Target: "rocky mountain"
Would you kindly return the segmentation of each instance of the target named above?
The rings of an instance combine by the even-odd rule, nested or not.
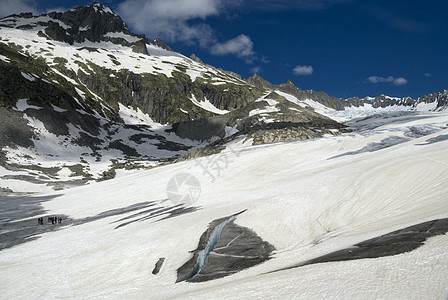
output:
[[[400,106],[403,108],[416,109],[420,106],[427,104],[428,105],[425,109],[436,111],[445,110],[448,106],[448,90],[445,89],[443,92],[433,93],[414,99],[410,97],[399,98],[382,95],[374,97],[367,97],[361,98],[357,97],[353,97],[345,99],[333,97],[323,92],[311,90],[303,90],[295,86],[292,81],[287,81],[286,83],[278,85],[274,85],[264,79],[255,73],[253,76],[246,79],[248,83],[261,88],[283,91],[292,95],[299,99],[309,99],[322,104],[327,107],[337,110],[343,110],[347,108],[370,106],[373,108],[384,108],[394,106]]]
[[[206,65],[195,57],[189,58],[175,52],[158,38],[151,42],[145,36],[132,33],[122,19],[108,7],[98,3],[82,6],[62,13],[54,12],[38,16],[27,13],[9,16],[0,20],[0,76],[1,152],[0,161],[3,192],[32,192],[41,189],[56,189],[114,177],[118,173],[135,168],[150,167],[179,158],[197,148],[224,144],[236,138],[253,139],[254,144],[286,139],[322,136],[326,132],[336,133],[342,125],[307,108],[291,102],[272,91],[246,82],[239,75]]]
[[[444,109],[447,105],[447,91],[422,97],[417,100],[385,97],[339,99],[320,92],[301,90],[290,81],[275,86],[257,75],[244,80],[237,74],[207,65],[194,55],[189,58],[174,51],[160,39],[149,41],[146,36],[132,33],[122,19],[107,6],[95,2],[89,6],[81,6],[65,12],[53,12],[37,16],[27,13],[5,17],[0,22],[0,193],[34,192],[65,188],[97,180],[109,179],[137,168],[149,168],[165,163],[216,153],[232,144],[239,143],[250,145],[297,139],[319,138],[327,134],[336,135],[346,131],[345,126],[335,120],[328,112],[363,106],[381,107],[397,105],[416,110],[423,103],[429,104],[431,109]]]

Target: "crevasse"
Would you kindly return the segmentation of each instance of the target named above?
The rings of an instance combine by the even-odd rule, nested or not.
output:
[[[197,260],[195,265],[191,272],[182,279],[181,281],[190,279],[199,273],[207,263],[209,254],[213,251],[221,236],[223,230],[226,225],[235,220],[236,216],[231,216],[226,220],[217,225],[213,230],[210,236],[204,249],[198,252]]]

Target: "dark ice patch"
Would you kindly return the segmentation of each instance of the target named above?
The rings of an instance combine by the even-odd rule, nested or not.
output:
[[[275,249],[272,245],[267,242],[262,240],[256,233],[247,228],[234,224],[233,222],[235,215],[215,220],[211,222],[208,229],[201,235],[197,249],[193,251],[193,257],[178,269],[177,274],[177,282],[185,281],[192,282],[201,282],[215,279],[227,276],[256,265],[268,260]],[[212,236],[216,233],[215,229],[221,225],[224,225],[218,236]],[[217,239],[215,243],[212,239]]]
[[[371,239],[356,244],[351,247],[333,252],[292,266],[274,271],[275,272],[283,270],[295,268],[313,264],[340,261],[344,261],[369,258],[376,258],[395,255],[412,251],[423,245],[428,238],[439,235],[445,235],[448,231],[448,218],[444,218],[425,222],[402,229]]]
[[[372,130],[387,124],[406,123],[412,121],[427,119],[433,117],[423,115],[419,112],[405,111],[399,111],[395,112],[385,112],[368,116],[363,118],[353,120],[347,123],[352,123],[353,128],[359,131]],[[370,121],[367,124],[366,121]]]
[[[416,144],[419,145],[427,145],[448,140],[448,134],[446,135],[440,135],[429,139],[424,142],[426,143],[420,144]]]
[[[440,130],[439,128],[434,128],[430,126],[426,125],[421,125],[423,126],[413,126],[406,129],[408,130],[405,130],[404,135],[407,137],[414,138],[418,138],[432,134]]]
[[[410,140],[409,138],[405,138],[397,136],[391,136],[382,140],[378,143],[369,143],[364,147],[361,149],[356,151],[352,151],[340,154],[329,158],[330,159],[332,159],[348,155],[354,155],[367,152],[373,152],[387,148],[406,142]]]

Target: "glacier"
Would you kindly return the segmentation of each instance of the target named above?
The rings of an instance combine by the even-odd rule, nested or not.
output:
[[[0,251],[0,287],[4,298],[29,297],[114,298],[132,297],[157,299],[178,298],[186,299],[197,298],[243,299],[264,298],[381,298],[385,299],[408,298],[430,299],[447,297],[448,293],[448,235],[442,234],[430,237],[419,247],[414,250],[384,257],[318,263],[290,269],[286,268],[413,225],[448,217],[447,184],[448,150],[448,114],[444,112],[428,112],[404,117],[401,113],[383,118],[379,115],[353,122],[361,130],[317,139],[292,141],[252,146],[241,141],[223,152],[231,158],[227,167],[213,181],[193,159],[148,170],[139,171],[106,181],[39,195],[49,199],[40,203],[41,210],[13,222],[32,220],[50,215],[64,215],[73,220],[104,216],[85,223],[62,224],[59,230],[45,232],[26,242]],[[184,281],[177,283],[177,269],[191,257],[190,251],[196,247],[198,239],[211,221],[246,210],[234,220],[235,224],[251,229],[277,249],[269,260],[231,275],[213,280],[192,283]],[[136,204],[156,200],[159,209],[172,207],[166,199],[166,186],[170,178],[179,172],[189,172],[201,182],[201,196],[195,204],[200,208],[168,218],[162,215],[144,219],[141,215],[147,208]],[[392,134],[403,137],[415,126],[434,129],[385,148],[337,157],[341,153],[358,151],[371,143],[378,143]],[[367,134],[362,125],[373,122],[380,117],[382,122]],[[161,257],[165,258],[163,267],[157,275],[151,274],[155,264]],[[127,207],[134,208],[119,215],[103,213],[117,211]],[[124,217],[128,222],[126,226],[116,227]],[[208,158],[216,159],[221,153]]]

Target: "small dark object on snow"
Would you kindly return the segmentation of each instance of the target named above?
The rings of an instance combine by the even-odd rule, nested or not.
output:
[[[155,265],[155,267],[153,271],[152,270],[152,274],[157,275],[159,272],[162,266],[165,259],[166,258],[159,258],[159,259]]]

